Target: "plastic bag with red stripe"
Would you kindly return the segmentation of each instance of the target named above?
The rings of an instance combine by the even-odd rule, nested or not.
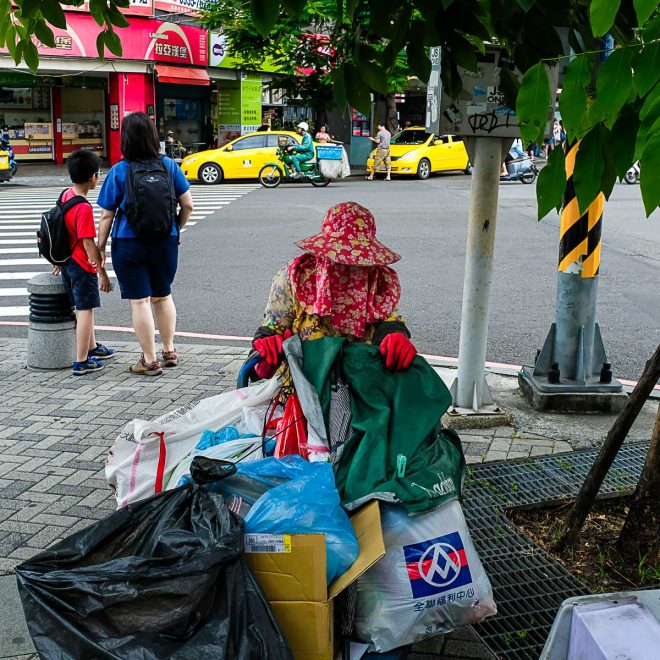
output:
[[[473,624],[497,612],[490,583],[472,542],[460,504],[454,500],[422,515],[408,516],[404,508],[381,504],[383,536],[387,554],[358,579],[358,599],[355,623],[355,633],[358,638],[371,644],[373,649],[382,652],[438,634],[448,632],[461,625]]]

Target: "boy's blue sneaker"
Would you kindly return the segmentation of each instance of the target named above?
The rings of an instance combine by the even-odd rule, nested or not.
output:
[[[103,360],[112,358],[115,354],[115,350],[107,347],[102,344],[97,342],[95,349],[88,351],[88,358],[93,358],[97,360]]]
[[[73,362],[72,371],[73,375],[79,376],[91,372],[95,371],[99,371],[103,369],[105,365],[97,359],[93,358],[88,358],[87,362]]]

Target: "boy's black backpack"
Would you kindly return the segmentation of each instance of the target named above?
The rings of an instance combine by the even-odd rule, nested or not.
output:
[[[84,196],[76,195],[63,203],[62,199],[67,190],[64,190],[60,195],[55,206],[42,214],[40,229],[37,232],[37,245],[40,256],[44,257],[53,265],[60,266],[69,260],[73,251],[70,245],[70,241],[65,222],[65,214],[80,203],[90,203]]]
[[[130,226],[138,239],[155,239],[164,238],[170,235],[174,222],[178,232],[177,212],[177,200],[172,179],[162,156],[150,161],[140,161],[128,162],[129,168],[126,178],[126,192],[124,204],[124,213]]]

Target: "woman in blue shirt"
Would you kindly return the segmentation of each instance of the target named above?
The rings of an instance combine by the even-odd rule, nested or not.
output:
[[[112,263],[118,280],[122,298],[130,301],[133,326],[142,350],[141,359],[129,369],[132,373],[150,376],[160,375],[163,367],[176,366],[178,358],[174,344],[176,310],[171,294],[171,286],[177,269],[179,233],[187,222],[193,209],[190,187],[178,165],[168,157],[161,157],[175,192],[179,210],[169,236],[147,240],[137,237],[126,216],[126,180],[133,162],[150,162],[159,158],[159,141],[155,125],[145,113],[137,112],[129,115],[123,120],[121,132],[121,149],[124,159],[111,168],[99,194],[98,203],[102,210],[99,228],[98,245],[104,265],[108,237],[112,234]],[[163,344],[162,361],[156,356],[155,337],[156,324]]]

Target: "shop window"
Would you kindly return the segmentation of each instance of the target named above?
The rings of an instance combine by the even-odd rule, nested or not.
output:
[[[250,136],[234,142],[232,146],[234,151],[239,150],[255,149],[264,147],[264,136]]]

